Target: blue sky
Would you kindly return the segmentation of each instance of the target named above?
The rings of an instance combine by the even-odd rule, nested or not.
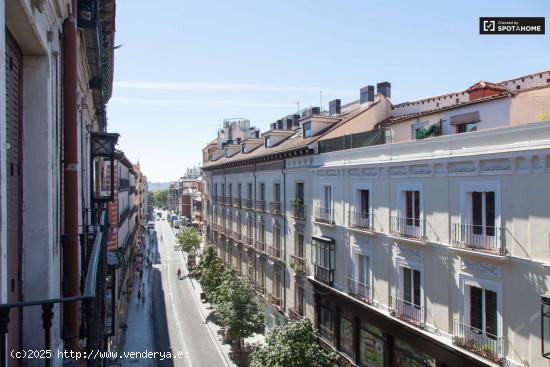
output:
[[[138,159],[150,181],[170,181],[182,176],[186,168],[200,162],[202,147],[214,138],[223,118],[247,117],[264,132],[271,122],[296,110],[298,100],[301,107],[320,104],[320,90],[325,109],[330,99],[339,98],[345,103],[358,99],[360,87],[383,81],[392,82],[392,101],[396,103],[464,89],[480,80],[497,81],[550,68],[550,3],[546,0],[378,1],[270,0],[254,1],[125,0],[117,2],[116,43],[123,46],[115,51],[115,79],[113,96],[108,106],[109,130],[120,132],[119,146],[135,163]],[[542,36],[479,36],[478,29],[479,16],[546,16],[547,35]]]

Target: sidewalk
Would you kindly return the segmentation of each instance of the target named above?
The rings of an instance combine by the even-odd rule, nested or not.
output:
[[[143,278],[140,282],[139,274],[135,277],[131,296],[128,305],[127,317],[125,323],[127,324],[126,337],[124,344],[121,349],[121,352],[137,352],[154,351],[155,349],[153,334],[152,301],[153,301],[152,292],[152,280],[150,276],[152,268],[143,267]],[[120,358],[119,361],[125,366],[140,367],[138,366],[149,367],[157,363],[152,359],[126,359]],[[137,297],[138,291],[141,284],[145,298],[144,302],[140,302]],[[145,235],[144,254],[147,254],[147,250],[150,246],[149,235]]]

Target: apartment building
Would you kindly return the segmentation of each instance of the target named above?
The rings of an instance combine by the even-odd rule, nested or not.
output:
[[[549,290],[548,260],[549,216],[547,196],[537,194],[548,183],[550,128],[550,73],[546,71],[498,83],[480,82],[462,92],[391,106],[391,114],[384,119],[372,118],[371,131],[360,132],[352,118],[319,139],[313,174],[313,200],[312,271],[309,279],[314,288],[316,325],[323,345],[339,353],[343,365],[410,366],[521,365],[540,366],[549,364],[541,355],[541,297]],[[372,137],[382,126],[387,143],[353,148],[349,142]]]
[[[224,263],[238,274],[250,274],[265,301],[269,324],[283,323],[286,318],[310,317],[315,323],[323,347],[338,352],[341,366],[493,366],[497,364],[543,366],[549,362],[542,356],[541,299],[549,290],[548,243],[550,223],[547,195],[543,195],[550,169],[550,71],[544,71],[496,83],[478,82],[462,91],[394,105],[391,101],[391,83],[385,82],[361,89],[359,100],[342,106],[339,100],[330,101],[329,110],[311,109],[300,117],[280,119],[260,139],[248,138],[238,144],[211,142],[203,169],[205,180],[205,232]]]

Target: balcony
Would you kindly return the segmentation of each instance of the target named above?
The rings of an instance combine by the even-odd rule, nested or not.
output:
[[[223,196],[222,204],[229,205],[231,205],[231,197],[227,196],[225,196],[224,198]]]
[[[262,298],[265,297],[266,292],[265,287],[265,285],[260,283],[256,283],[254,286],[254,288],[256,291]]]
[[[281,203],[279,202],[270,202],[269,204],[270,212],[275,215],[281,215]]]
[[[280,295],[279,297],[275,295],[268,292],[267,295],[267,299],[270,304],[276,308],[280,310],[282,305]]]
[[[289,316],[291,320],[300,320],[304,317],[303,312],[303,305],[298,305],[297,307],[288,309],[289,313]]]
[[[350,227],[356,230],[367,232],[373,232],[374,230],[372,223],[373,222],[373,218],[370,213],[366,212],[354,211],[350,211],[349,223]]]
[[[236,241],[241,242],[241,237],[242,237],[240,232],[233,231],[231,235],[232,238]]]
[[[424,224],[423,220],[416,218],[399,217],[395,216],[391,216],[390,221],[390,235],[398,237],[405,239],[422,242],[426,242],[428,240],[424,234]]]
[[[323,325],[319,324],[318,327],[319,336],[327,342],[332,346],[335,342],[334,331]]]
[[[334,223],[334,213],[333,209],[329,208],[316,207],[315,209],[314,216],[315,221],[319,223],[323,223],[333,225]]]
[[[290,267],[297,273],[305,273],[306,271],[306,263],[305,258],[290,254]]]
[[[261,253],[265,253],[265,249],[266,245],[265,242],[257,240],[255,242],[255,247],[256,251],[260,252]]]
[[[250,199],[243,199],[242,203],[242,207],[247,209],[251,209],[252,207],[252,200]]]
[[[452,246],[456,248],[468,250],[476,252],[484,253],[502,256],[506,256],[506,251],[504,238],[505,228],[497,227],[455,223],[452,227]]]
[[[261,200],[257,200],[255,206],[256,211],[265,212],[265,201]]]
[[[252,247],[253,245],[253,241],[251,237],[249,236],[242,236],[242,241],[245,246]]]
[[[390,296],[390,303],[391,311],[392,315],[402,320],[414,325],[418,327],[423,327],[424,323],[424,307],[412,303],[403,299],[394,296]]]
[[[348,286],[348,294],[360,300],[369,304],[372,304],[371,289],[370,285],[365,284],[349,277],[347,278]]]
[[[331,269],[315,264],[314,267],[314,278],[318,280],[331,286],[332,286],[334,279],[334,273],[335,269]]]
[[[267,252],[269,256],[277,260],[282,260],[281,255],[282,257],[282,252],[280,246],[274,246],[270,245],[268,246],[267,247]]]
[[[305,216],[305,206],[303,205],[292,205],[292,213],[291,215],[293,219],[300,220],[304,220]]]
[[[463,323],[458,320],[453,320],[453,344],[477,354],[487,359],[497,363],[504,361],[504,353],[503,349],[504,343],[504,337],[499,337]]]
[[[236,207],[240,208],[241,206],[241,198],[233,198],[233,206]]]

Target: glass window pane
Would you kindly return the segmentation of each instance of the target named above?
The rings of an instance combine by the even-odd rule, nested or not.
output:
[[[496,336],[498,335],[497,326],[497,294],[494,292],[489,290],[485,290],[485,331],[490,334]]]
[[[341,317],[340,322],[340,348],[342,352],[349,356],[353,358],[354,343],[353,342],[353,322],[345,317]]]
[[[359,340],[359,365],[362,367],[384,367],[384,343],[381,331],[377,328],[364,322],[361,325]]]
[[[431,356],[425,353],[419,351],[408,344],[404,342],[399,339],[395,339],[394,358],[394,367],[436,367],[436,360]]]
[[[484,329],[483,328],[482,321],[482,291],[479,287],[470,286],[470,325],[480,330]]]

